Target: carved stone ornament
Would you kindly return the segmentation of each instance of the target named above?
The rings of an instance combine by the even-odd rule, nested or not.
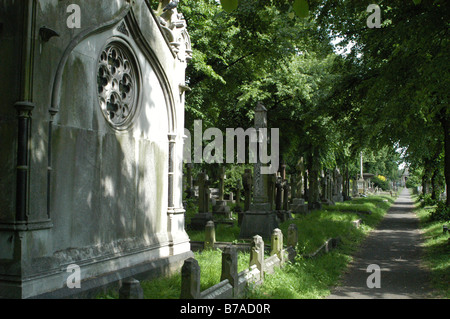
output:
[[[182,62],[189,62],[192,58],[192,50],[190,37],[187,31],[187,25],[185,20],[183,14],[178,12],[176,7],[172,9],[168,10],[159,16],[158,19],[163,33],[168,41],[170,45],[171,50],[175,53],[178,59]]]
[[[98,63],[98,69],[97,78],[99,103],[103,114],[108,122],[115,128],[121,128],[128,125],[136,111],[138,99],[139,85],[136,60],[130,49],[121,41],[113,41],[108,44],[101,53]]]

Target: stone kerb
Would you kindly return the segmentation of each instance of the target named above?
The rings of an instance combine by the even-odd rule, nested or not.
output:
[[[264,278],[264,274],[269,274],[274,272],[274,267],[281,267],[286,260],[292,261],[295,256],[295,248],[291,246],[283,249],[283,235],[280,229],[275,229],[272,233],[270,258],[264,259],[265,248],[263,238],[258,235],[254,236],[251,245],[249,267],[240,273],[237,272],[237,250],[235,246],[231,244],[224,248],[222,254],[222,267],[221,280],[218,284],[211,287],[202,292],[200,290],[200,268],[197,261],[192,258],[187,259],[182,269],[181,299],[212,299],[237,298],[243,295],[246,288],[250,284],[258,285],[263,283]],[[287,242],[292,243],[298,238],[297,227],[291,224]]]

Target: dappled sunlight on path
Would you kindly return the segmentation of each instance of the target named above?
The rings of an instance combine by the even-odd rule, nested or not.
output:
[[[425,298],[429,297],[430,289],[428,285],[429,279],[429,272],[421,266],[422,242],[418,219],[413,212],[414,205],[407,189],[405,188],[379,225],[364,242],[356,255],[347,272],[343,277],[341,286],[336,287],[328,299],[369,298],[402,299]],[[380,288],[369,288],[367,284],[368,279],[374,272],[367,272],[367,267],[372,264],[378,265],[381,269],[379,278]],[[373,275],[369,280],[369,284],[376,282]]]

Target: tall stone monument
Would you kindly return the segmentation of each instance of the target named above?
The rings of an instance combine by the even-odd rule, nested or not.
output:
[[[278,228],[278,221],[275,212],[271,211],[268,194],[268,181],[269,175],[261,174],[261,167],[264,165],[258,161],[254,164],[253,177],[253,202],[250,206],[250,210],[245,212],[242,223],[239,238],[251,238],[256,235],[258,235],[264,238],[270,238],[273,229]],[[267,109],[259,102],[255,110],[255,129],[267,128]]]
[[[174,8],[157,17],[147,0],[54,1],[50,0],[25,0],[21,1],[0,1],[0,134],[1,138],[0,175],[0,298],[68,297],[75,294],[83,294],[104,285],[119,285],[120,281],[130,277],[154,276],[179,270],[186,258],[193,256],[184,224],[182,160],[184,139],[185,69],[193,54],[184,16]],[[70,270],[79,275],[79,289],[70,289]],[[170,0],[161,0],[162,5],[167,5]]]

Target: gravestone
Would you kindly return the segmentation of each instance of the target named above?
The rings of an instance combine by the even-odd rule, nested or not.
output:
[[[220,280],[223,281],[227,279],[233,288],[233,296],[237,297],[238,293],[238,256],[236,246],[230,245],[223,249],[222,256],[222,269],[221,276]]]
[[[270,174],[270,175],[268,178],[268,198],[271,210],[275,210],[276,189],[277,175],[275,172],[274,174]]]
[[[219,190],[219,194],[218,199],[212,209],[213,215],[219,215],[224,217],[227,219],[231,219],[231,210],[229,206],[227,205],[227,201],[224,200],[224,187],[225,171],[225,167],[220,167],[220,172],[219,179],[220,183]]]
[[[156,17],[149,0],[73,1],[81,6],[82,11],[68,12],[71,1],[40,0],[36,1],[0,1],[1,82],[0,133],[1,138],[0,175],[0,298],[67,297],[87,293],[102,286],[117,284],[121,278],[151,276],[178,271],[185,259],[192,255],[189,238],[185,230],[185,211],[183,207],[183,179],[182,164],[186,83],[185,70],[193,55],[186,21],[176,7]],[[76,263],[80,268],[81,289],[67,288],[67,266]],[[81,24],[73,29],[66,23],[79,12]]]
[[[334,171],[334,190],[332,200],[334,202],[343,202],[343,194],[342,190],[343,182],[343,178],[338,168],[337,167]]]
[[[262,281],[264,278],[264,273],[265,269],[264,264],[265,257],[264,256],[264,242],[262,237],[258,235],[255,235],[252,239],[251,244],[250,257],[250,261],[249,266],[251,266],[255,265],[260,272],[260,280]]]
[[[290,246],[295,248],[298,243],[298,228],[296,224],[290,224],[288,228],[287,241],[287,246]]]
[[[215,241],[216,243],[215,230],[215,225],[213,221],[209,221],[206,223],[205,230],[205,236],[204,249],[206,250],[210,249],[214,249]]]
[[[181,270],[181,286],[180,299],[199,299],[201,291],[200,290],[200,282],[201,270],[197,260],[193,258],[189,258],[185,260]]]
[[[262,163],[258,162],[254,164],[253,179],[253,194],[254,192],[253,202],[250,206],[249,210],[245,212],[241,226],[239,238],[251,238],[255,235],[259,235],[265,238],[270,238],[273,229],[278,228],[278,221],[275,213],[271,211],[268,196],[268,175],[262,175],[261,172]],[[257,130],[261,128],[267,128],[267,109],[259,102],[255,110],[255,127]]]
[[[209,186],[209,180],[208,175],[204,172],[200,172],[197,177],[195,183],[199,189],[199,193],[198,202],[199,210],[197,214],[191,218],[191,222],[190,227],[195,230],[202,230],[206,225],[207,221],[213,220],[213,216],[211,212],[209,212],[209,189],[208,184]]]
[[[299,214],[304,215],[308,213],[308,206],[305,202],[304,196],[302,198],[303,190],[303,178],[305,177],[304,170],[303,157],[301,157],[296,166],[297,172],[296,179],[297,182],[293,184],[293,188],[296,189],[294,197],[290,208],[293,214]]]
[[[129,278],[122,281],[122,286],[119,290],[119,299],[144,299],[143,290],[141,286],[139,281],[133,278]]]

